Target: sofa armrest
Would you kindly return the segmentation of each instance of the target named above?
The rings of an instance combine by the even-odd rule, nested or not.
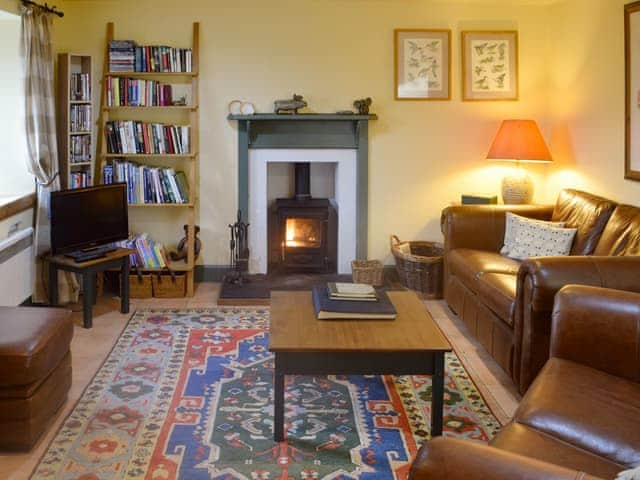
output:
[[[563,288],[556,295],[553,312],[550,355],[572,361],[636,382],[640,382],[640,294],[624,291],[593,287],[571,285]]]
[[[449,438],[438,437],[424,444],[419,451],[409,473],[409,480],[436,480],[440,479],[453,480],[459,479],[472,480],[510,480],[517,479],[576,480],[596,480],[596,477],[538,460],[516,454],[478,443]]]
[[[516,303],[514,321],[514,348],[513,377],[522,395],[524,393],[546,361],[549,357],[553,305],[555,294],[566,285],[573,284],[602,287],[635,292],[640,292],[640,256],[568,256],[566,257],[541,257],[525,260],[519,267],[516,294]]]
[[[462,206],[451,206],[444,209],[441,216],[441,229],[444,236],[444,245],[445,251],[455,248],[470,248],[498,252],[502,246],[504,238],[506,212],[511,212],[524,216],[544,220],[550,220],[554,206],[516,205],[464,205]]]

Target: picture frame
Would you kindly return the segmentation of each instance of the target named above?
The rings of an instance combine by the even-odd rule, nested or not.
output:
[[[451,29],[394,29],[394,99],[399,100],[444,101],[450,100],[451,96]]]
[[[629,180],[640,181],[640,140],[637,134],[632,136],[632,132],[640,132],[640,47],[638,47],[640,40],[640,1],[624,5],[625,68],[625,169],[624,178]]]
[[[461,31],[462,87],[462,101],[513,101],[518,100],[519,91],[518,80],[518,32],[514,30],[506,30],[502,31]]]

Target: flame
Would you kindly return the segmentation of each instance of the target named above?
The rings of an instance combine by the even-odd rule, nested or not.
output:
[[[318,236],[318,228],[317,221],[312,219],[287,218],[285,228],[285,245],[288,247],[320,247],[320,242]]]

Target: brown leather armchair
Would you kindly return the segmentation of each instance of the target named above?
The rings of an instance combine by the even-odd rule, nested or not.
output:
[[[408,477],[414,480],[431,479],[577,479],[614,478],[619,471],[640,466],[640,294],[603,288],[573,285],[562,288],[555,299],[551,337],[551,356],[523,399],[511,422],[487,445],[441,437],[425,443],[420,450]]]

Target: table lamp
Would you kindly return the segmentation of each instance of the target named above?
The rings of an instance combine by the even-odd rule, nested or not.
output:
[[[534,188],[533,182],[525,170],[521,167],[520,162],[551,162],[552,158],[536,122],[532,120],[504,120],[501,125],[494,139],[486,158],[490,160],[496,160],[516,162],[517,167],[512,174],[506,175],[502,181],[502,196],[504,204],[517,204],[528,203],[532,200]]]

